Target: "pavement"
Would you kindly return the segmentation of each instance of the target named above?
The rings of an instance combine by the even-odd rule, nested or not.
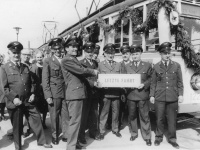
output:
[[[134,141],[130,141],[130,135],[129,130],[127,125],[126,123],[124,129],[121,130],[122,138],[117,138],[111,131],[107,131],[105,137],[106,138],[102,141],[96,141],[88,137],[88,135],[86,136],[87,144],[82,146],[88,150],[172,150],[176,149],[174,148],[167,142],[165,136],[160,146],[154,146],[155,135],[154,130],[155,132],[155,117],[153,113],[151,113],[152,137],[152,146],[147,146],[145,142],[142,138],[139,130],[139,137]],[[180,146],[180,150],[200,150],[200,124],[199,119],[194,118],[190,116],[190,117],[184,115],[179,117],[177,125],[177,142]],[[0,124],[0,149],[3,150],[14,150],[14,144],[12,140],[7,136],[7,131],[8,133],[11,129],[11,125],[10,120],[6,120],[8,121],[1,121]],[[23,150],[45,150],[45,148],[37,146],[36,138],[34,134],[32,134],[26,138],[22,138],[23,148]],[[50,126],[50,120],[48,115],[47,117],[47,125],[48,129],[45,130],[46,137],[48,143],[51,143]],[[66,147],[67,143],[62,142],[61,137],[60,135],[60,141],[59,145],[53,145],[53,150],[61,150],[66,149]],[[8,118],[8,114],[6,114],[7,118]]]

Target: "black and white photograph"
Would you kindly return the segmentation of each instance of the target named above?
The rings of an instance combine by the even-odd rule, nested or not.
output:
[[[0,0],[0,18],[1,22],[0,29],[0,150],[43,150],[47,149],[62,150],[134,150],[200,150],[200,0]]]

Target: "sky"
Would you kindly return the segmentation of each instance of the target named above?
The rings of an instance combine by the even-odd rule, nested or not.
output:
[[[30,48],[37,48],[42,45],[44,40],[43,36],[44,26],[44,21],[53,21],[57,22],[57,29],[55,34],[58,34],[70,26],[79,21],[79,18],[77,14],[75,9],[75,5],[76,1],[77,1],[77,9],[79,13],[81,18],[83,18],[86,16],[87,8],[89,9],[92,2],[92,0],[1,0],[0,1],[0,54],[7,54],[7,47],[8,43],[12,42],[17,40],[17,36],[16,31],[13,27],[19,27],[23,28],[19,31],[18,40],[20,42],[23,44],[24,48],[28,48],[28,41],[30,41]],[[95,0],[97,4],[99,2],[99,8],[109,1],[109,0]],[[45,23],[48,29],[52,30],[55,25],[53,22],[53,24]],[[92,13],[95,9],[95,5],[93,5]]]

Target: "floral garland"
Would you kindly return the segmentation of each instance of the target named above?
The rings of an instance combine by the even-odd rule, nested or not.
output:
[[[95,23],[105,31],[103,32],[110,32],[111,30],[115,30],[116,32],[120,32],[121,30],[121,22],[122,20],[131,19],[133,27],[133,33],[138,34],[145,33],[145,34],[149,32],[149,30],[156,28],[158,28],[157,22],[159,9],[163,6],[165,8],[165,12],[169,20],[170,13],[173,11],[177,11],[171,0],[157,0],[153,2],[152,6],[147,15],[147,18],[145,22],[143,22],[143,12],[137,8],[131,9],[128,7],[123,8],[119,13],[119,16],[113,25],[106,24],[104,20],[102,18],[98,18]],[[174,25],[170,24],[170,30],[172,35],[176,35],[177,46],[182,48],[181,53],[181,55],[185,62],[187,66],[187,67],[199,72],[200,74],[200,56],[199,56],[195,53],[188,35],[186,30],[181,22],[180,21],[178,25]]]
[[[192,45],[186,30],[181,22],[180,21],[178,25],[174,25],[170,24],[170,30],[172,35],[176,35],[176,38],[178,46],[182,48],[181,53],[181,55],[185,62],[188,68],[190,68],[194,70],[195,71],[200,73],[200,58],[195,52]],[[147,17],[146,21],[136,26],[135,27],[133,31],[136,34],[146,33],[150,30],[156,28],[158,28],[157,22],[158,16],[158,12],[161,7],[163,7],[165,8],[165,12],[168,18],[169,18],[171,11],[176,11],[176,9],[171,0],[158,0],[154,2],[147,16]]]

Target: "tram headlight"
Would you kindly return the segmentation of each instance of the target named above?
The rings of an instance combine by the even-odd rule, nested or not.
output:
[[[200,90],[200,74],[198,73],[194,73],[191,78],[190,82],[192,89],[196,91],[199,90]]]

